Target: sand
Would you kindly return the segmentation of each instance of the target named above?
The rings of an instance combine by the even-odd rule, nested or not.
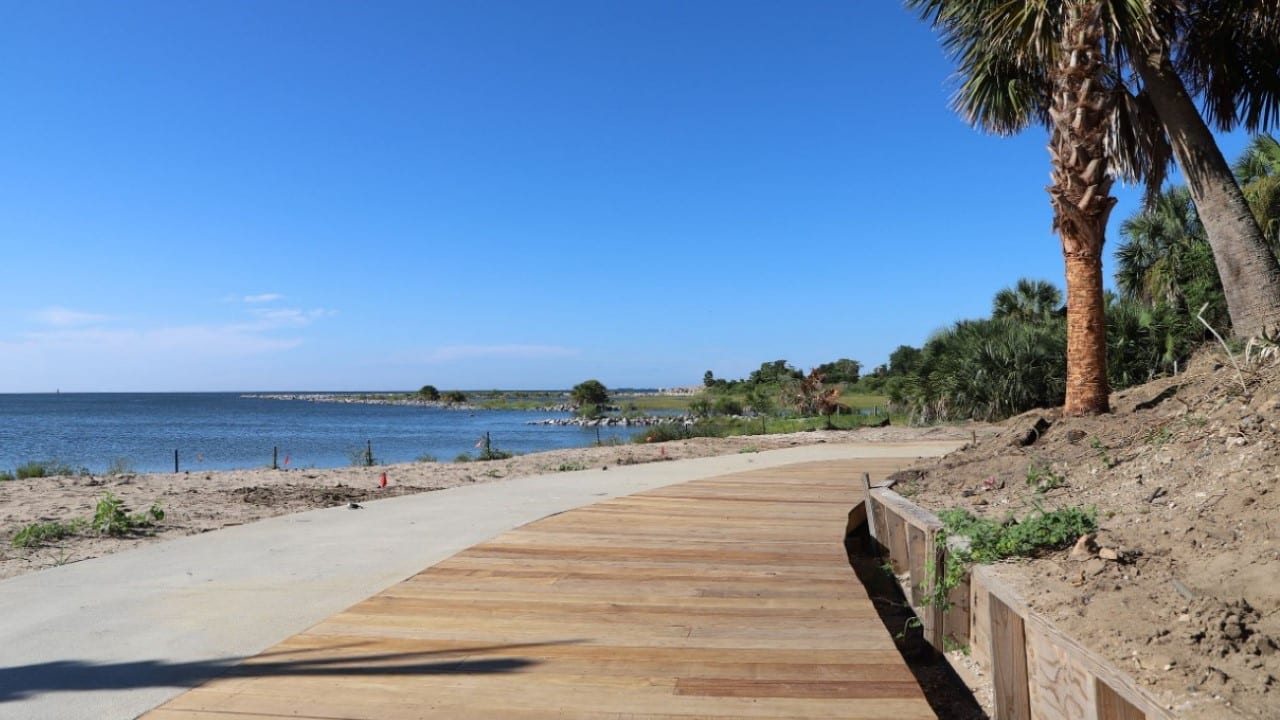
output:
[[[110,554],[146,544],[307,510],[502,479],[585,469],[720,455],[825,443],[963,439],[971,438],[971,426],[958,427],[910,428],[893,427],[842,431],[818,431],[776,435],[694,439],[642,445],[632,444],[551,451],[486,462],[456,463],[411,463],[365,467],[279,470],[259,469],[224,471],[60,477],[8,481],[0,484],[0,579]],[[81,534],[33,548],[12,547],[10,540],[20,529],[34,523],[63,522],[92,517],[96,505],[108,492],[121,499],[131,512],[141,512],[158,502],[166,517],[153,528],[121,537]],[[384,472],[388,485],[380,487]]]

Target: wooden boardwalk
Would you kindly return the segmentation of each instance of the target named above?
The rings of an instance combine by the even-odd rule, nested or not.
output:
[[[475,546],[340,613],[143,716],[149,720],[238,720],[242,718],[683,718],[840,718],[909,720],[935,717],[846,559],[842,543],[848,511],[862,498],[858,479],[865,470],[876,476],[902,464],[900,459],[809,463],[716,477],[614,499],[540,520]]]

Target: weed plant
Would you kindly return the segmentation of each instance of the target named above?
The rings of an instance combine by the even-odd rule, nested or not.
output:
[[[56,459],[41,461],[29,461],[16,468],[16,478],[21,479],[52,477],[56,476],[87,475],[88,471],[84,468],[77,470],[69,465]]]
[[[87,532],[93,532],[100,535],[119,536],[151,527],[164,519],[165,514],[159,503],[153,503],[149,509],[143,512],[130,514],[120,499],[108,491],[98,502],[92,519],[76,518],[69,521],[53,521],[28,525],[20,529],[11,539],[11,544],[16,547],[29,548]]]
[[[1038,507],[1020,521],[1012,518],[1002,523],[975,516],[963,509],[943,510],[937,514],[945,529],[936,536],[939,547],[945,551],[946,562],[940,573],[931,561],[926,569],[930,579],[925,583],[930,589],[922,604],[950,608],[949,593],[960,584],[969,566],[973,564],[988,564],[1013,557],[1037,557],[1047,552],[1071,547],[1080,536],[1097,530],[1096,508],[1071,507],[1048,511]],[[951,546],[948,537],[962,537],[968,540],[968,546]]]

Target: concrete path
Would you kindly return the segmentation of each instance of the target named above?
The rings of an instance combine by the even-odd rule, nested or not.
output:
[[[940,455],[960,445],[954,442],[816,445],[777,451],[548,475],[482,484],[367,503],[362,510],[334,508],[280,517],[1,581],[0,585],[0,718],[101,719],[132,718],[371,595],[469,547],[543,517],[605,499],[722,474],[818,460],[901,457],[904,465],[916,457]]]

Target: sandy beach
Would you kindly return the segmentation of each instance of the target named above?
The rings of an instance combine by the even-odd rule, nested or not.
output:
[[[301,511],[508,478],[766,450],[824,443],[970,439],[974,426],[924,428],[882,428],[723,438],[701,438],[646,445],[632,444],[551,451],[486,462],[454,463],[412,463],[367,467],[283,470],[255,469],[228,471],[81,476],[28,479],[0,483],[0,579],[107,555],[142,545]],[[150,531],[120,538],[82,534],[32,548],[13,547],[10,539],[25,525],[92,517],[96,503],[108,492],[121,499],[132,512],[143,511],[158,502],[166,517]],[[380,486],[383,472],[388,480],[385,488]]]

